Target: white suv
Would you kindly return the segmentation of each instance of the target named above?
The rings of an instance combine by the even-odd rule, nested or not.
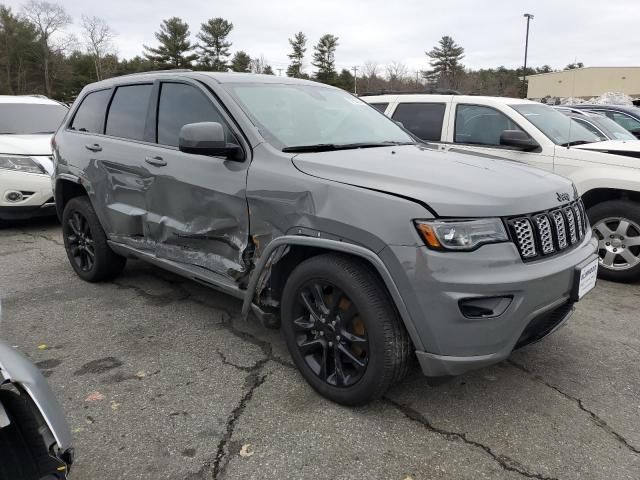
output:
[[[0,226],[12,220],[45,215],[55,215],[55,205],[52,194],[51,175],[53,168],[51,157],[51,137],[66,115],[68,108],[60,103],[44,97],[32,96],[0,96]]]
[[[395,95],[364,96],[363,100],[400,123],[408,130],[424,141],[438,143],[437,148],[444,150],[461,149],[527,163],[565,176],[573,180],[588,210],[588,215],[599,241],[600,277],[617,281],[635,281],[640,279],[640,160],[636,140],[616,140],[598,143],[601,139],[585,128],[549,106],[521,99],[477,96],[414,94]]]

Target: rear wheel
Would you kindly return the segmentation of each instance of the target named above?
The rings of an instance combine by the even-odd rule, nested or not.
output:
[[[598,252],[600,260],[599,276],[605,279],[620,282],[631,282],[640,280],[640,204],[625,200],[605,201],[592,207],[587,211],[594,232],[598,240]]]
[[[51,456],[39,431],[43,428],[47,428],[41,416],[35,411],[30,399],[13,391],[7,390],[0,390],[0,402],[6,411],[11,423],[6,428],[0,428],[0,480],[40,480],[44,478],[64,478],[65,469],[63,462]]]
[[[62,220],[63,237],[67,255],[72,267],[81,278],[90,282],[96,282],[111,279],[121,272],[125,265],[126,259],[112,251],[108,244],[106,235],[88,198],[84,196],[72,198],[65,207]]]
[[[338,403],[349,405],[364,404],[383,395],[386,390],[406,375],[412,352],[412,345],[385,289],[376,274],[358,260],[339,254],[325,254],[304,261],[291,274],[284,289],[282,303],[282,324],[288,348],[294,362],[308,383],[322,395]]]

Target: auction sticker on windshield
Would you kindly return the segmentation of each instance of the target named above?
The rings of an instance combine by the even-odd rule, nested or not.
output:
[[[596,258],[583,266],[576,267],[576,278],[574,288],[574,299],[579,300],[580,299],[595,287],[597,278],[599,260]]]

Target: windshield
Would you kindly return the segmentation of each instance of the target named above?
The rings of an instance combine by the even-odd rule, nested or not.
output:
[[[556,144],[564,146],[599,142],[601,139],[584,127],[558,111],[546,105],[528,104],[518,104],[510,106],[527,119],[552,141]]]
[[[51,134],[55,132],[67,113],[68,109],[62,105],[21,103],[6,103],[0,105],[0,134]]]
[[[633,134],[613,120],[603,115],[594,114],[596,122],[606,129],[613,138],[613,139],[624,140],[636,140],[636,138]]]
[[[261,131],[264,137],[277,148],[290,150],[294,147],[308,147],[316,145],[355,145],[359,146],[398,143],[414,143],[416,142],[395,123],[364,102],[344,91],[320,86],[288,84],[246,84],[227,84],[226,87]]]

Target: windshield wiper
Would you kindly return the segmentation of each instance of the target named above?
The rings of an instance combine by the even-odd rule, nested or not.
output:
[[[365,148],[369,148],[384,147],[402,145],[411,145],[415,143],[411,142],[396,142],[391,141],[387,142],[366,142],[342,144],[324,144],[306,145],[285,147],[281,150],[284,152],[296,153],[315,152],[334,151],[343,150]]]
[[[576,140],[574,141],[566,142],[559,145],[563,147],[568,147],[573,146],[586,144],[593,143],[597,143],[597,141],[593,142],[592,141],[580,140]]]

